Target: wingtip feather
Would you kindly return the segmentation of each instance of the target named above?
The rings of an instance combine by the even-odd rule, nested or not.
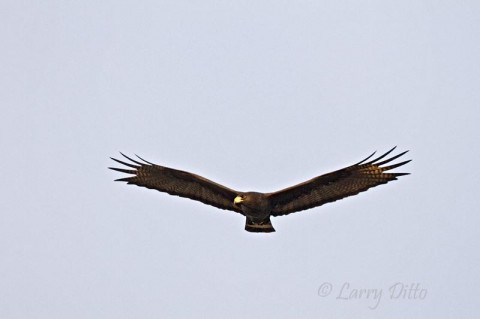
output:
[[[388,166],[382,168],[383,171],[386,171],[397,168],[398,167],[402,166],[410,162],[411,162],[411,160],[408,160],[395,164]]]
[[[375,155],[377,151],[374,151],[373,153],[366,158],[355,164],[355,165],[359,165],[363,163],[369,159],[374,155]]]
[[[121,168],[109,167],[109,169],[124,173],[130,174],[134,174],[134,175],[138,172],[135,170],[123,169]]]
[[[135,165],[134,165],[130,163],[125,162],[111,157],[110,158],[116,162],[129,167],[137,169],[140,167]]]
[[[148,164],[153,165],[154,165],[154,164],[146,160],[139,156],[140,155],[135,154],[136,157]]]
[[[131,158],[120,152],[120,154],[129,160],[141,166],[145,164],[143,164]]]
[[[408,151],[409,150],[405,151],[392,157],[380,162],[377,162],[380,158],[373,162],[371,163],[377,166],[381,166],[382,165],[390,162],[402,156],[408,152]]]
[[[364,164],[367,165],[373,164],[380,160],[384,158],[396,149],[397,146],[394,146],[394,147],[382,155],[374,159],[367,163]],[[379,164],[374,164],[377,165]]]
[[[116,179],[113,181],[118,182],[127,182],[129,185],[131,182],[132,177],[125,177],[123,178]]]

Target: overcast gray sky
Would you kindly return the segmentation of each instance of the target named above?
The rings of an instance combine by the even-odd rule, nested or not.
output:
[[[478,314],[479,264],[479,150],[480,62],[480,3],[474,1],[16,1],[2,0],[0,12],[0,137],[2,174],[0,208],[0,318],[26,318],[388,318],[476,318]],[[382,152],[398,144],[398,151],[411,150],[405,158],[414,160],[398,171],[413,173],[399,180],[347,199],[296,214],[272,219],[276,234],[245,233],[243,216],[184,199],[112,181],[122,175],[106,169],[119,151],[138,155],[156,163],[191,171],[238,190],[272,191],[357,162],[375,150]],[[402,284],[405,291],[416,286],[417,295],[391,296]],[[381,299],[355,293],[367,289],[381,293]]]

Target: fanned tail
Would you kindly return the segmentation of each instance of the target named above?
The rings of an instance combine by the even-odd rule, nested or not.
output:
[[[246,221],[245,230],[251,232],[258,232],[256,233],[262,232],[266,233],[275,232],[275,230],[272,225],[269,217],[259,222],[255,222],[250,219],[247,216]]]

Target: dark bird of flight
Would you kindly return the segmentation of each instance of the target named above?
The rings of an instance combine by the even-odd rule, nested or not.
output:
[[[133,175],[115,180],[164,192],[169,194],[196,200],[215,207],[240,213],[246,217],[245,231],[254,232],[275,232],[270,220],[271,216],[281,216],[315,207],[366,191],[370,188],[395,180],[399,177],[410,173],[385,173],[388,171],[406,164],[409,160],[387,166],[383,166],[404,155],[407,151],[401,153],[395,156],[385,159],[395,148],[374,159],[367,162],[375,153],[355,164],[339,170],[319,176],[299,184],[272,193],[242,192],[231,189],[195,174],[154,164],[147,161],[137,156],[142,162],[132,159],[121,153],[131,164],[114,158],[111,159],[132,169],[114,168],[110,167],[110,169]]]

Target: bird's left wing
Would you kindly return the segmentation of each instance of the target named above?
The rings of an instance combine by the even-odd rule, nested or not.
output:
[[[139,186],[157,190],[166,193],[199,201],[206,204],[222,209],[241,212],[233,203],[234,199],[238,194],[238,192],[200,176],[195,174],[162,166],[148,162],[139,157],[142,162],[132,159],[121,153],[126,158],[133,163],[129,163],[113,158],[110,159],[133,169],[109,168],[113,170],[134,175],[127,177],[118,179],[115,181],[122,181]]]
[[[397,179],[398,176],[407,175],[409,173],[384,173],[387,171],[403,165],[409,162],[410,160],[387,166],[381,166],[403,156],[407,151],[404,152],[380,162],[378,162],[392,152],[395,147],[383,155],[369,162],[365,163],[373,154],[357,164],[317,177],[300,184],[272,193],[267,194],[271,202],[272,208],[271,216],[277,216],[284,215],[318,206],[350,196],[355,195],[368,189]]]

